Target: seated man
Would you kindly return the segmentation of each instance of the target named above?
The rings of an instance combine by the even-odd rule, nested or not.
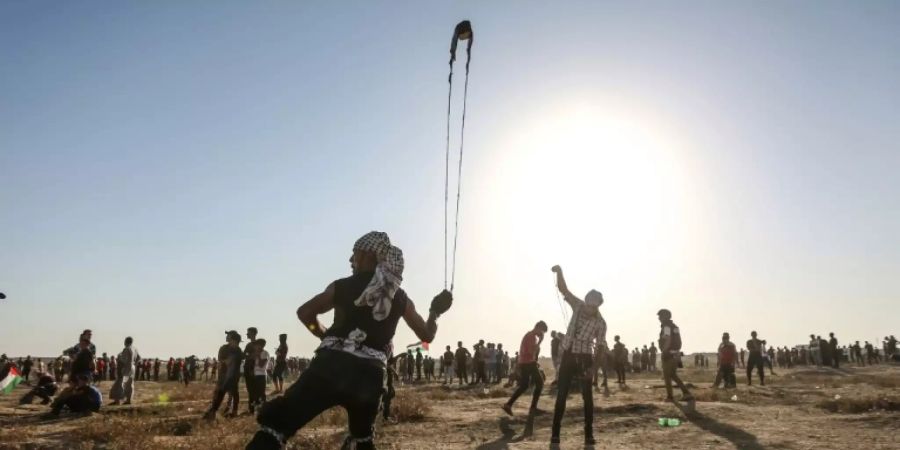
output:
[[[51,417],[58,417],[63,408],[67,408],[70,412],[77,413],[87,413],[99,411],[102,404],[102,395],[97,388],[89,384],[90,378],[80,374],[74,381],[73,385],[63,390],[51,405],[51,412],[49,413]]]
[[[42,399],[41,405],[46,405],[50,403],[52,397],[56,394],[58,387],[53,377],[46,373],[38,373],[38,384],[27,393],[20,399],[20,405],[31,404],[36,396]]]

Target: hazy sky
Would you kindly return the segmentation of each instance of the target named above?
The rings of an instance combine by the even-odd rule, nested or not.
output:
[[[732,6],[718,2],[389,2],[51,2],[6,0],[0,4],[0,286],[10,298],[0,303],[0,352],[50,356],[75,342],[81,329],[92,328],[100,351],[117,352],[129,334],[144,355],[213,355],[226,330],[257,326],[269,341],[286,331],[293,354],[310,354],[317,342],[295,319],[296,306],[348,272],[353,240],[371,229],[384,230],[406,253],[405,287],[422,312],[443,285],[443,203],[447,52],[454,24],[471,18],[475,31],[464,166],[456,303],[441,320],[436,346],[487,339],[516,350],[522,334],[542,318],[554,329],[565,328],[549,267],[561,263],[575,292],[601,289],[609,332],[633,348],[658,336],[657,309],[668,307],[681,327],[687,351],[714,349],[723,330],[744,341],[752,328],[774,345],[803,344],[808,334],[835,331],[842,342],[897,334],[900,288],[900,7],[897,2],[757,2]],[[403,323],[394,342],[399,348],[416,340]]]

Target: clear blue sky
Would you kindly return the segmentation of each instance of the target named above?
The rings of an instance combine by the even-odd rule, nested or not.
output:
[[[293,316],[298,305],[350,270],[347,261],[354,239],[372,229],[387,231],[406,254],[405,286],[422,311],[442,287],[443,189],[447,48],[454,23],[468,17],[475,26],[455,308],[442,319],[436,345],[498,340],[514,350],[523,332],[541,318],[564,329],[549,267],[562,263],[576,292],[597,288],[607,296],[603,310],[611,331],[631,346],[649,343],[657,334],[656,309],[669,307],[684,332],[686,350],[713,349],[723,330],[742,340],[754,328],[774,345],[802,344],[807,334],[835,331],[843,342],[896,334],[900,286],[900,6],[895,2],[756,2],[749,4],[646,2],[441,2],[83,2],[3,1],[0,12],[0,289],[10,297],[0,304],[0,352],[49,356],[74,343],[81,329],[92,328],[101,351],[117,352],[128,334],[145,355],[213,354],[227,330],[257,326],[268,340],[288,332],[293,353],[309,354],[317,344]],[[412,333],[401,324],[394,345],[413,343]]]

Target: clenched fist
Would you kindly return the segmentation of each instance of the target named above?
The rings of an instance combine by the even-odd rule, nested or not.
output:
[[[453,297],[452,293],[444,289],[441,293],[434,297],[431,304],[430,311],[438,315],[442,314],[449,310],[451,306],[453,301]]]

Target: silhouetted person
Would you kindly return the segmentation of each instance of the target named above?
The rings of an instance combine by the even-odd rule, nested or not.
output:
[[[838,341],[835,336],[833,332],[829,333],[830,338],[829,342],[829,346],[831,350],[832,358],[832,364],[833,368],[839,368],[840,364],[841,354],[843,353],[840,349],[838,345]]]
[[[340,405],[347,411],[349,434],[344,444],[357,450],[374,449],[373,425],[381,405],[386,365],[392,350],[392,340],[401,316],[422,342],[433,342],[437,329],[437,317],[449,309],[452,303],[452,294],[444,290],[433,299],[427,321],[421,317],[404,290],[400,287],[404,265],[401,250],[392,245],[386,233],[372,231],[355,242],[350,260],[353,275],[333,282],[322,292],[299,307],[296,315],[311,333],[322,340],[315,357],[299,378],[284,394],[264,404],[257,418],[260,428],[247,446],[249,450],[282,448],[290,437],[325,410]],[[334,323],[327,329],[318,321],[318,316],[334,309]]]
[[[532,330],[526,333],[521,341],[518,361],[519,379],[518,386],[510,398],[501,408],[512,417],[512,406],[515,402],[527,389],[532,381],[534,382],[534,388],[532,400],[530,408],[530,414],[536,410],[543,383],[537,360],[541,342],[548,328],[545,322],[539,321]]]
[[[559,372],[559,380],[552,427],[551,444],[559,444],[562,418],[565,412],[568,393],[574,379],[580,383],[584,405],[584,417],[585,445],[592,445],[596,442],[593,437],[593,392],[591,384],[599,359],[595,360],[593,356],[595,352],[599,354],[607,348],[605,337],[606,333],[606,323],[599,311],[599,307],[603,302],[603,295],[595,290],[589,291],[583,300],[573,295],[567,286],[562,270],[558,265],[551,269],[556,273],[557,287],[573,311],[560,349],[562,353]]]
[[[617,383],[621,385],[626,384],[626,378],[625,371],[628,360],[628,351],[626,346],[620,342],[620,336],[617,335],[613,337],[615,342],[613,347],[614,367],[617,377]]]
[[[757,331],[751,331],[751,339],[747,341],[748,357],[746,373],[748,385],[752,385],[752,373],[754,368],[758,368],[758,373],[761,385],[765,385],[764,376],[764,363],[762,351],[763,342],[757,338]]]
[[[226,403],[226,415],[235,416],[239,405],[239,391],[238,387],[241,371],[241,363],[244,354],[240,348],[241,336],[236,330],[226,332],[226,343],[220,347],[217,355],[218,365],[218,376],[211,406],[204,416],[205,420],[213,420],[226,395],[230,396],[229,402],[231,407],[229,412],[229,405]]]
[[[690,392],[677,374],[677,370],[681,361],[681,354],[682,340],[679,327],[672,320],[672,315],[670,311],[666,309],[662,309],[657,313],[661,326],[659,341],[659,345],[662,357],[663,376],[667,394],[666,400],[670,401],[674,401],[672,384],[674,382],[681,390],[683,394],[683,401],[692,401],[693,398]]]

